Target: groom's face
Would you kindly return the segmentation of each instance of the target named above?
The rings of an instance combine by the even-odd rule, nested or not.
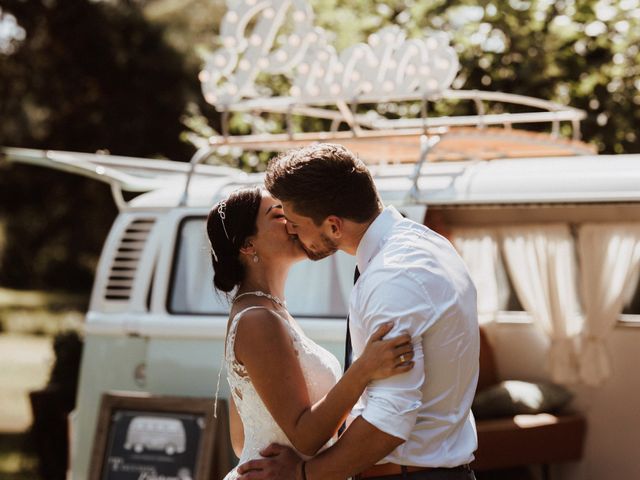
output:
[[[335,227],[330,216],[320,225],[316,225],[314,221],[309,217],[298,214],[295,210],[291,202],[283,202],[283,211],[287,221],[287,230],[290,235],[295,235],[300,243],[301,246],[311,260],[320,260],[336,252],[338,249]]]

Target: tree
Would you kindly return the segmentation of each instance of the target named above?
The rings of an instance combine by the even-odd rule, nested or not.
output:
[[[102,149],[117,154],[187,160],[193,152],[192,146],[180,140],[181,118],[188,102],[201,97],[196,72],[187,68],[181,55],[165,41],[163,27],[148,21],[133,2],[95,2],[88,0],[30,1],[2,0],[3,15],[12,14],[27,35],[9,52],[0,55],[0,145],[91,152]],[[46,287],[88,290],[102,243],[116,213],[108,189],[90,181],[40,169],[16,166],[3,169],[0,178],[0,223],[5,223],[7,240],[0,272],[0,283],[17,287]]]

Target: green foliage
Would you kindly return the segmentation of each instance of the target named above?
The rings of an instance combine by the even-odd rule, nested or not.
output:
[[[103,149],[115,154],[188,160],[193,151],[192,146],[180,140],[180,133],[185,129],[180,119],[188,102],[201,97],[195,70],[187,68],[182,56],[165,41],[163,28],[147,20],[133,2],[96,2],[88,0],[32,0],[28,2],[3,0],[2,11],[15,17],[27,36],[9,53],[0,55],[0,145],[90,152]],[[0,284],[22,288],[26,287],[88,290],[101,246],[116,213],[108,188],[91,181],[41,169],[15,166],[2,169],[0,177],[0,221],[4,222],[7,239],[0,271]]]

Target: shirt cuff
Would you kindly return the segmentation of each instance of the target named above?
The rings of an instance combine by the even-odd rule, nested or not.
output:
[[[416,423],[418,412],[421,405],[421,401],[411,401],[404,398],[395,398],[391,399],[372,395],[369,396],[366,408],[361,413],[362,417],[368,422],[378,429],[390,435],[407,441]]]

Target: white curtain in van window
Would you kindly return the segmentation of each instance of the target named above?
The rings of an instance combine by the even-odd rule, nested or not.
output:
[[[579,229],[578,245],[581,264],[581,283],[585,320],[582,338],[582,350],[580,358],[580,375],[585,385],[598,386],[611,375],[610,360],[605,341],[623,309],[625,303],[635,290],[640,272],[640,227],[636,224],[584,224]]]
[[[348,300],[353,284],[353,274],[355,266],[355,258],[340,251],[319,261],[312,261],[308,260],[295,264],[290,271],[287,280],[285,291],[288,309],[294,316],[329,317],[345,319],[348,311]]]
[[[483,324],[491,322],[495,320],[497,312],[504,306],[505,300],[501,298],[500,292],[509,294],[506,289],[499,289],[498,275],[502,267],[499,257],[497,236],[495,232],[489,229],[473,228],[462,228],[453,230],[452,235],[454,244],[464,261],[477,290],[477,303],[479,322]]]
[[[210,249],[202,219],[187,220],[183,225],[180,233],[178,257],[175,266],[174,275],[172,279],[170,309],[176,313],[205,314],[219,314],[226,315],[229,310],[229,305],[223,294],[217,292],[213,285],[213,270]]]
[[[577,360],[575,346],[575,340],[580,332],[582,324],[576,290],[576,268],[574,243],[567,225],[561,224],[507,227],[501,230],[504,257],[517,294],[526,311],[530,313],[534,322],[549,339],[550,345],[547,361],[552,380],[559,383],[574,383],[578,381]]]

